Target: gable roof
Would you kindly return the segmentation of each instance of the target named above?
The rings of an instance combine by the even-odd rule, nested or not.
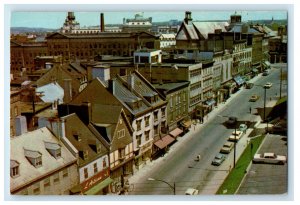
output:
[[[199,40],[199,37],[197,32],[193,24],[187,24],[184,22],[182,22],[181,26],[176,36],[176,40]]]
[[[106,89],[105,85],[102,84],[99,78],[94,78],[76,97],[75,96],[71,102],[73,104],[80,104],[83,102],[89,102],[93,104],[96,103],[96,104],[113,105],[120,105],[120,102]]]
[[[10,139],[10,159],[19,162],[19,168],[20,176],[14,178],[10,178],[10,188],[11,192],[15,191],[25,185],[33,182],[44,176],[49,174],[56,170],[58,170],[63,168],[71,163],[76,163],[76,157],[72,155],[68,149],[45,127],[40,129],[35,130]],[[61,148],[61,157],[56,159],[48,152],[45,146],[45,142],[53,143],[58,144]],[[39,153],[42,157],[42,167],[36,168],[26,159],[25,152],[31,156],[35,155]]]
[[[79,166],[83,166],[108,153],[108,151],[104,144],[98,139],[97,138],[94,134],[79,118],[75,113],[68,115],[60,118],[65,121],[65,133],[66,137],[79,152],[86,152],[87,150],[88,155],[88,159],[83,159],[82,155],[79,158]],[[98,153],[90,146],[92,145],[96,146],[98,143],[100,147],[101,145],[101,149],[100,153]],[[74,135],[78,135],[79,136],[81,140],[80,141],[76,139]]]

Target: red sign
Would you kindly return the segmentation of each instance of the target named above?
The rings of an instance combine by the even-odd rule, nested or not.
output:
[[[105,179],[110,176],[109,169],[106,169],[98,173],[89,179],[82,183],[81,182],[82,192],[85,192],[92,187],[97,184],[101,182]]]

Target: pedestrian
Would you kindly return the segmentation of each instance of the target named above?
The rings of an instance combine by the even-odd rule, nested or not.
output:
[[[249,111],[251,115],[251,110],[252,110],[250,106]]]

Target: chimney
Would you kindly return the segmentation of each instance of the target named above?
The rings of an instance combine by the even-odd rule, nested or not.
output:
[[[108,82],[108,90],[111,94],[115,95],[115,81],[113,79],[109,79]]]
[[[100,15],[100,22],[101,20],[100,25],[100,32],[104,32],[104,27],[105,29],[104,24],[104,15],[102,12]]]
[[[87,125],[89,124],[92,118],[92,110],[91,103],[89,102],[82,102],[81,107],[81,113],[80,115],[82,116],[79,116],[82,121]]]
[[[64,88],[63,86],[64,92],[64,102],[70,102],[72,99],[72,86],[71,81],[73,80],[69,79],[64,79]]]
[[[132,90],[134,89],[134,76],[131,74],[130,73],[127,77],[127,81],[129,89]]]
[[[186,11],[185,14],[185,19],[184,20],[186,24],[191,24],[192,20],[191,15],[191,11]]]
[[[26,117],[24,116],[17,116],[15,119],[16,132],[16,136],[22,135],[23,134],[27,132],[27,126]]]

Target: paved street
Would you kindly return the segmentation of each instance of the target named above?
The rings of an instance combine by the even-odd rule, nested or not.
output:
[[[179,138],[178,142],[173,145],[165,156],[153,161],[129,179],[131,186],[131,192],[128,194],[141,195],[173,195],[174,182],[175,182],[176,194],[183,194],[188,187],[196,188],[201,192],[198,194],[214,194],[222,183],[228,172],[228,170],[233,163],[233,151],[227,158],[223,164],[219,167],[212,166],[211,162],[229,136],[233,129],[227,129],[223,124],[227,118],[222,116],[237,116],[239,123],[245,123],[253,125],[256,122],[261,120],[262,114],[264,90],[261,86],[268,82],[272,82],[273,86],[267,90],[267,102],[266,107],[271,106],[275,103],[279,94],[279,79],[280,69],[274,67],[269,76],[259,76],[254,79],[255,86],[251,89],[242,89],[233,95],[225,104],[221,104],[211,112],[203,125],[197,124],[196,127],[192,126],[191,131],[184,136]],[[241,153],[247,142],[247,136],[245,136],[237,144],[237,158]],[[255,102],[249,102],[249,99],[252,94],[257,94],[262,97]],[[171,187],[162,182],[154,181],[147,181],[149,177],[163,180],[170,183]],[[199,153],[202,159],[198,162],[194,160]],[[250,105],[252,108],[252,114],[248,113]],[[281,94],[286,96],[286,91]],[[246,133],[249,134],[250,130]]]

